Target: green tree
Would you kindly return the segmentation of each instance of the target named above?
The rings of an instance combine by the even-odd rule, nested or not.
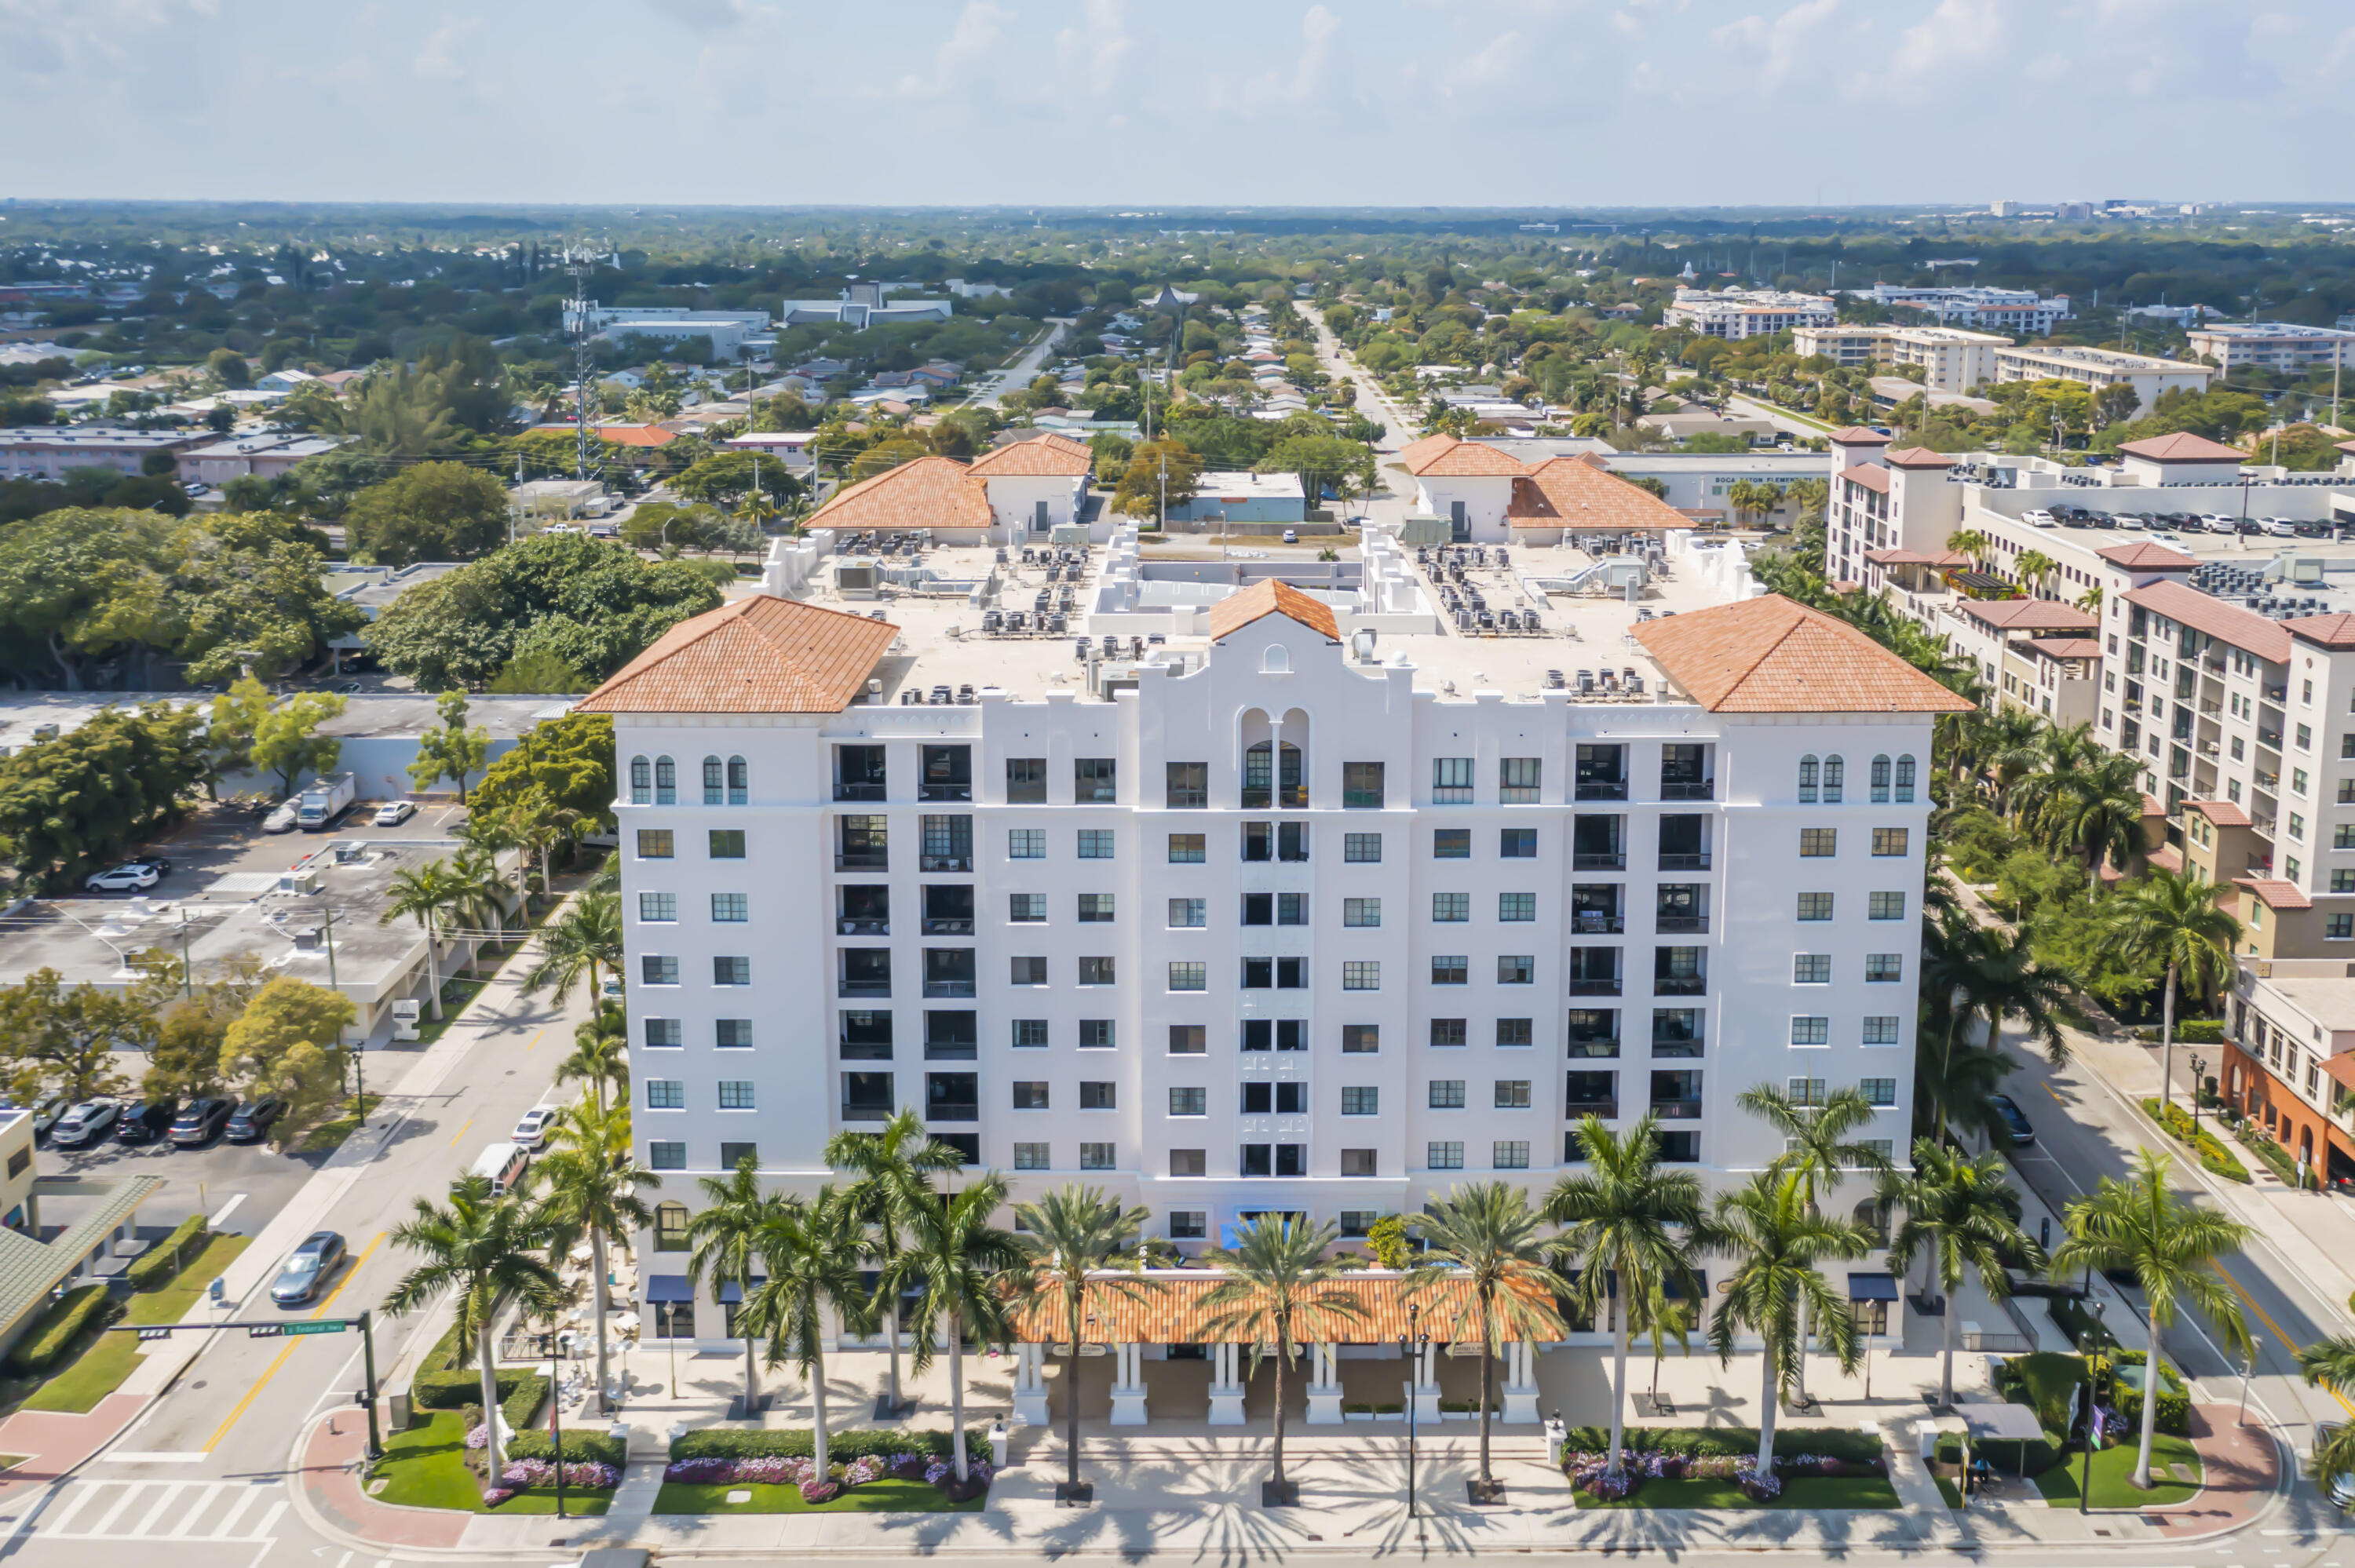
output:
[[[1113,507],[1127,515],[1157,516],[1164,500],[1173,506],[1193,499],[1205,464],[1192,448],[1181,441],[1166,440],[1138,444],[1133,450],[1128,466],[1116,487]]]
[[[1797,1178],[1802,1199],[1811,1214],[1821,1214],[1823,1203],[1838,1189],[1849,1171],[1878,1178],[1891,1170],[1891,1160],[1871,1142],[1852,1136],[1873,1126],[1879,1114],[1870,1101],[1854,1086],[1833,1090],[1818,1103],[1807,1103],[1772,1085],[1760,1085],[1743,1092],[1737,1100],[1742,1108],[1764,1121],[1784,1139],[1785,1150],[1769,1163],[1768,1170]],[[1800,1403],[1806,1402],[1805,1372],[1808,1333],[1808,1302],[1799,1301],[1795,1384]]]
[[[777,457],[731,450],[703,458],[672,478],[667,486],[675,493],[690,501],[735,507],[756,490],[778,504],[791,502],[802,493],[802,487]]]
[[[762,1277],[762,1238],[772,1222],[784,1216],[789,1204],[784,1195],[762,1191],[756,1154],[746,1154],[726,1176],[698,1178],[706,1203],[688,1222],[687,1234],[690,1248],[688,1279],[708,1282],[716,1299],[731,1284],[739,1292],[738,1327],[744,1330],[745,1358],[744,1414],[749,1421],[759,1409],[759,1384],[755,1351],[759,1340],[741,1306]]]
[[[868,1255],[879,1266],[878,1292],[882,1303],[881,1320],[890,1342],[887,1396],[895,1411],[900,1404],[899,1301],[904,1281],[898,1214],[901,1206],[931,1192],[932,1175],[962,1168],[964,1155],[951,1145],[931,1139],[914,1110],[903,1107],[875,1133],[847,1128],[831,1135],[823,1152],[827,1166],[854,1176],[842,1196],[868,1228]]]
[[[114,1055],[142,1047],[153,1038],[156,1019],[143,999],[127,991],[105,990],[85,983],[68,988],[58,971],[44,966],[0,992],[0,1063],[4,1063],[9,1094],[16,1104],[33,1104],[42,1094],[59,1094],[75,1102],[119,1091],[126,1082],[114,1067]]]
[[[2099,873],[2105,862],[2125,868],[2144,847],[2142,833],[2144,795],[2140,782],[2142,761],[2131,754],[2106,752],[2070,766],[2050,789],[2041,790],[2036,824],[2050,850],[2080,856],[2099,888]]]
[[[212,700],[207,735],[212,752],[210,775],[206,781],[208,797],[213,795],[218,776],[250,771],[254,766],[252,752],[256,726],[271,711],[276,700],[257,677],[245,676]]]
[[[2060,564],[2042,552],[2031,549],[2022,553],[2014,563],[2014,572],[2019,580],[2032,591],[2040,588],[2060,571]]]
[[[1260,473],[1287,472],[1299,475],[1310,507],[1317,505],[1321,489],[1330,488],[1340,500],[1372,490],[1376,476],[1373,450],[1366,445],[1335,436],[1295,435],[1281,440],[1253,468]]]
[[[594,1107],[601,1116],[606,1107],[606,1090],[611,1086],[616,1092],[617,1104],[625,1100],[628,1083],[628,1044],[625,1017],[619,1008],[602,1004],[593,1017],[574,1026],[574,1050],[557,1065],[556,1081],[585,1083],[590,1088]]]
[[[536,792],[552,813],[566,813],[609,832],[614,828],[611,809],[617,789],[613,726],[610,715],[576,713],[539,722],[519,737],[517,745],[494,760],[472,796],[474,810],[506,810]]]
[[[435,701],[441,724],[427,729],[420,737],[418,755],[407,768],[414,787],[420,793],[429,792],[441,779],[449,778],[457,783],[462,805],[467,800],[467,778],[483,768],[489,746],[489,732],[482,726],[468,729],[465,721],[469,709],[464,692],[455,689],[442,693]]]
[[[861,1226],[858,1215],[829,1183],[810,1201],[789,1200],[762,1225],[758,1245],[767,1277],[745,1296],[739,1319],[767,1342],[767,1364],[774,1368],[790,1358],[810,1386],[814,1407],[814,1469],[822,1478],[828,1466],[828,1412],[823,1343],[830,1334],[829,1313],[854,1331],[862,1331],[871,1309],[860,1276]]]
[[[206,371],[222,387],[242,390],[250,385],[250,371],[247,361],[233,350],[225,347],[213,350],[206,360]]]
[[[421,561],[467,561],[498,547],[506,537],[510,515],[506,490],[495,476],[460,462],[421,462],[355,495],[345,517],[353,559],[402,567]]]
[[[2107,916],[2114,950],[2139,969],[2163,969],[2161,1031],[2162,1069],[2159,1097],[2163,1111],[2171,1102],[2172,1050],[2179,985],[2187,979],[2203,996],[2232,980],[2232,952],[2242,933],[2241,922],[2220,905],[2232,891],[2229,885],[2212,884],[2194,871],[2175,872],[2153,866],[2141,880],[2122,888],[2108,900]]]
[[[1742,1188],[1718,1194],[1709,1229],[1710,1245],[1735,1260],[1720,1287],[1722,1296],[1709,1326],[1709,1338],[1723,1366],[1731,1366],[1736,1330],[1747,1328],[1763,1340],[1758,1474],[1772,1475],[1774,1428],[1782,1396],[1795,1392],[1801,1302],[1808,1305],[1844,1373],[1854,1371],[1859,1360],[1858,1330],[1843,1298],[1832,1290],[1818,1266],[1825,1262],[1863,1256],[1870,1245],[1860,1226],[1810,1213],[1797,1176],[1761,1171]]]
[[[485,1421],[489,1427],[488,1474],[498,1476],[505,1468],[495,1365],[494,1323],[502,1304],[514,1299],[534,1311],[553,1312],[564,1304],[561,1282],[544,1255],[550,1239],[549,1223],[516,1192],[494,1193],[488,1178],[471,1174],[453,1182],[446,1205],[438,1205],[423,1195],[415,1200],[412,1217],[389,1233],[393,1245],[421,1256],[384,1298],[383,1310],[400,1316],[448,1296],[458,1340],[474,1343]]]
[[[275,1095],[287,1102],[287,1112],[271,1130],[272,1143],[282,1150],[330,1115],[341,1101],[347,1067],[341,1034],[357,1020],[356,1004],[340,992],[290,976],[278,976],[266,982],[224,1034],[220,1055],[223,1067],[249,1099]]]
[[[341,694],[308,692],[292,696],[256,717],[247,750],[254,768],[277,774],[281,794],[292,795],[299,780],[306,774],[326,775],[340,760],[340,738],[316,733],[327,720],[340,716],[347,710],[348,700]]]
[[[567,1000],[574,984],[585,980],[592,998],[598,994],[601,970],[619,970],[623,957],[619,894],[591,891],[583,893],[565,912],[541,929],[541,956],[526,976],[523,990],[528,994],[550,986],[559,1005]]]
[[[2308,1385],[2341,1392],[2355,1386],[2355,1335],[2343,1334],[2315,1341],[2296,1352],[2303,1375]],[[2340,1478],[2355,1470],[2355,1423],[2333,1424],[2327,1433],[2318,1428],[2306,1472],[2328,1494]]]
[[[438,949],[442,932],[467,895],[463,884],[443,861],[438,859],[420,867],[397,869],[389,886],[390,900],[378,919],[381,926],[400,918],[415,919],[425,939],[431,1013],[436,1022],[443,1018],[442,987],[438,969]]]
[[[634,1151],[628,1108],[588,1111],[575,1104],[559,1118],[550,1134],[551,1148],[530,1166],[530,1184],[538,1196],[536,1218],[548,1228],[550,1255],[564,1255],[585,1235],[591,1248],[591,1296],[596,1340],[598,1414],[611,1411],[604,1281],[608,1280],[607,1246],[651,1223],[651,1210],[639,1192],[660,1186],[660,1176],[640,1166]]]
[[[30,892],[71,885],[95,864],[106,863],[180,819],[186,800],[211,771],[199,713],[156,702],[133,712],[109,707],[56,739],[29,746],[0,762],[0,838]]]
[[[1067,1488],[1076,1494],[1080,1482],[1078,1369],[1085,1320],[1101,1308],[1108,1316],[1115,1300],[1141,1302],[1166,1288],[1160,1282],[1144,1277],[1138,1235],[1150,1213],[1142,1207],[1124,1209],[1097,1188],[1068,1186],[1052,1190],[1034,1202],[1017,1204],[1017,1236],[1024,1251],[1028,1272],[1018,1285],[1022,1295],[1048,1304],[1051,1327],[1061,1330],[1068,1355],[1065,1377]]]
[[[1879,1196],[1884,1204],[1902,1211],[1904,1218],[1891,1236],[1889,1258],[1898,1275],[1908,1273],[1916,1256],[1928,1259],[1927,1276],[1947,1299],[1944,1330],[1940,1404],[1951,1407],[1958,1309],[1951,1298],[1973,1271],[1991,1298],[1999,1300],[2010,1294],[2007,1260],[2027,1257],[2041,1267],[2041,1248],[2019,1229],[2020,1202],[2007,1181],[2003,1158],[1991,1150],[1973,1156],[1932,1139],[1916,1139],[1911,1171],[1886,1171],[1880,1181]]]
[[[578,673],[552,652],[545,648],[527,651],[512,661],[485,687],[488,693],[503,694],[575,694],[590,691],[594,683]]]
[[[2068,978],[2045,971],[2036,960],[2031,935],[2027,929],[1983,927],[1960,911],[1950,911],[1925,928],[1922,994],[1942,1009],[1943,1037],[1935,1046],[1950,1058],[1956,1050],[1969,1047],[1974,1031],[1982,1029],[1987,1049],[1999,1050],[2001,1024],[2006,1018],[2020,1019],[2030,1037],[2044,1044],[2048,1059],[2058,1065],[2067,1060],[2067,1043],[2062,1027],[2083,1024]],[[1943,1141],[1946,1133],[1947,1107],[1938,1107],[1937,1135]]]
[[[1432,1297],[1453,1284],[1465,1287],[1469,1299],[1442,1306],[1428,1317],[1433,1338],[1477,1343],[1481,1349],[1479,1482],[1484,1489],[1497,1487],[1490,1466],[1490,1429],[1495,1361],[1507,1340],[1550,1341],[1563,1338],[1568,1330],[1552,1303],[1572,1294],[1573,1287],[1555,1270],[1538,1231],[1542,1220],[1524,1190],[1492,1181],[1455,1188],[1444,1201],[1425,1203],[1421,1220],[1425,1245],[1422,1260],[1404,1278],[1408,1297]]]
[[[2053,1277],[2065,1278],[2087,1270],[2133,1275],[2144,1297],[2151,1342],[2134,1486],[2148,1489],[2164,1335],[2188,1304],[2217,1330],[2226,1350],[2236,1356],[2254,1354],[2240,1298],[2217,1269],[2217,1259],[2245,1245],[2255,1233],[2245,1224],[2174,1193],[2168,1184],[2172,1158],[2146,1149],[2136,1150],[2132,1171],[2124,1181],[2103,1177],[2094,1193],[2069,1202],[2062,1217],[2067,1236],[2050,1260]]]
[[[954,1472],[960,1483],[970,1479],[964,1431],[962,1343],[968,1333],[980,1343],[1005,1343],[1014,1336],[1003,1282],[1025,1256],[1017,1236],[993,1224],[993,1216],[1008,1200],[1005,1178],[989,1171],[959,1190],[900,1193],[898,1222],[905,1235],[901,1277],[920,1296],[909,1317],[916,1336],[915,1370],[925,1371],[935,1340],[945,1340],[950,1360],[951,1427]]]
[[[1355,1295],[1337,1285],[1348,1269],[1345,1260],[1327,1254],[1338,1234],[1336,1224],[1263,1213],[1252,1217],[1239,1231],[1234,1245],[1211,1248],[1205,1259],[1225,1276],[1201,1300],[1200,1306],[1212,1316],[1202,1325],[1205,1337],[1216,1341],[1241,1340],[1252,1346],[1252,1374],[1272,1346],[1274,1372],[1273,1481],[1278,1498],[1288,1504],[1290,1493],[1284,1468],[1285,1418],[1284,1379],[1285,1366],[1300,1340],[1326,1339],[1324,1330],[1363,1320],[1367,1310]]]
[[[1608,1314],[1613,1336],[1612,1409],[1609,1467],[1613,1475],[1621,1473],[1630,1319],[1649,1294],[1673,1284],[1689,1300],[1703,1293],[1691,1243],[1705,1215],[1700,1180],[1691,1172],[1661,1169],[1657,1116],[1646,1114],[1621,1135],[1592,1114],[1582,1119],[1574,1134],[1588,1169],[1559,1180],[1545,1202],[1544,1217],[1562,1228],[1561,1263],[1574,1285],[1567,1296],[1582,1311]],[[1620,1291],[1614,1301],[1606,1286],[1614,1276]]]

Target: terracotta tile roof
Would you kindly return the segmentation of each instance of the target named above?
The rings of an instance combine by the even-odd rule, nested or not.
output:
[[[2149,852],[2147,857],[2150,865],[2157,868],[2179,874],[2184,870],[2184,863],[2180,852],[2171,845],[2163,843]]]
[[[2186,810],[2197,810],[2215,825],[2230,827],[2247,827],[2252,825],[2252,818],[2239,804],[2226,800],[2188,800],[2184,802]]]
[[[1840,471],[1838,477],[1857,483],[1882,494],[1888,494],[1891,486],[1890,471],[1882,466],[1867,464],[1851,466]]]
[[[1214,603],[1209,611],[1209,636],[1215,641],[1269,614],[1281,614],[1337,642],[1340,639],[1335,616],[1327,604],[1275,579],[1265,579]]]
[[[2355,455],[2355,440],[2350,440],[2334,443],[2335,449],[2351,455]],[[322,377],[323,380],[330,377]]]
[[[1050,431],[1003,445],[974,461],[966,471],[980,477],[1086,477],[1093,472],[1093,454],[1088,447],[1068,437]]]
[[[1508,526],[1589,528],[1613,532],[1691,528],[1692,520],[1626,480],[1573,458],[1555,457],[1531,470],[1527,477],[1516,481],[1507,512]]]
[[[2247,453],[2188,432],[2178,433],[2124,443],[2120,450],[2126,454],[2158,461],[2241,462],[2247,461]]]
[[[1356,1298],[1359,1315],[1325,1311],[1308,1313],[1294,1329],[1298,1340],[1392,1344],[1411,1329],[1409,1306],[1420,1305],[1420,1327],[1435,1340],[1476,1340],[1476,1302],[1468,1283],[1445,1278],[1419,1291],[1411,1290],[1398,1275],[1369,1270],[1343,1277],[1326,1290]],[[1204,1306],[1204,1299],[1225,1280],[1221,1272],[1204,1270],[1156,1271],[1146,1277],[1162,1287],[1125,1292],[1116,1287],[1091,1288],[1084,1298],[1083,1315],[1094,1319],[1083,1342],[1160,1344],[1247,1340],[1255,1337],[1232,1330],[1214,1336],[1207,1326],[1235,1309],[1233,1305]],[[1069,1331],[1067,1309],[1059,1295],[1049,1292],[1018,1307],[1013,1316],[1017,1340],[1026,1342],[1060,1342]]]
[[[654,425],[612,425],[593,427],[597,439],[608,443],[630,447],[655,448],[666,445],[679,438],[677,432]]]
[[[1895,548],[1865,551],[1865,559],[1879,565],[1924,565],[1941,567],[1969,567],[1972,558],[1966,552],[1951,550],[1933,555]]]
[[[1948,455],[1919,446],[1903,449],[1893,449],[1885,454],[1885,461],[1891,467],[1917,468],[1945,468],[1953,466],[1957,460]]]
[[[2155,797],[2146,794],[2142,798],[2142,814],[2144,818],[2165,818],[2169,814],[2164,806]]]
[[[1868,428],[1851,426],[1834,430],[1828,439],[1831,443],[1842,445],[1889,445],[1891,439]]]
[[[2313,908],[2313,900],[2294,884],[2283,880],[2250,877],[2232,878],[2233,885],[2246,888],[2269,907],[2277,910],[2296,910]]]
[[[2324,648],[2338,650],[2355,649],[2355,614],[2338,612],[2300,618],[2280,623],[2297,637]]]
[[[1400,459],[1410,473],[1419,476],[1465,477],[1469,476],[1518,477],[1529,471],[1522,463],[1494,447],[1443,434],[1426,437],[1401,450]]]
[[[2355,1090],[2355,1053],[2341,1053],[2324,1056],[2320,1063],[2323,1073],[2342,1087]]]
[[[854,532],[872,529],[986,528],[993,519],[983,486],[962,461],[943,456],[923,456],[838,491],[809,519],[809,525]]]
[[[2051,657],[2058,659],[2084,659],[2100,657],[2103,646],[2097,638],[2054,638],[2030,639],[2025,645]]]
[[[2167,580],[2127,590],[2125,599],[2275,663],[2288,660],[2294,640],[2283,625],[2222,601],[2180,582]]]
[[[755,595],[681,622],[577,705],[577,711],[597,713],[839,713],[858,694],[899,630],[890,624],[766,595]]]
[[[1710,712],[1794,713],[1865,712],[1937,713],[1970,711],[1973,705],[1849,625],[1777,594],[1646,622],[1634,627],[1634,635],[1682,689]]]
[[[2094,552],[2101,558],[2119,567],[2131,569],[2190,569],[2199,564],[2195,557],[2153,541],[2141,542],[2104,547]]]
[[[2074,631],[2097,630],[2100,623],[2097,616],[2057,600],[2035,599],[2006,600],[1963,600],[1954,607],[1960,613],[1995,628],[2009,630],[2019,630]]]

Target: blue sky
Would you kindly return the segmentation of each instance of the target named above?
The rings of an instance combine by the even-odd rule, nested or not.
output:
[[[0,0],[0,137],[20,154],[0,176],[0,195],[37,197],[258,198],[485,202],[1519,206],[1971,202],[1991,197],[2349,200],[2343,130],[2331,114],[2355,65],[2355,8],[2343,0],[904,0],[886,5],[789,0]]]

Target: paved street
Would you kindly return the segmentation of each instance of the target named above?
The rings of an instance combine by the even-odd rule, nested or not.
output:
[[[1068,328],[1068,322],[1053,321],[1047,333],[1028,348],[1013,366],[1001,372],[994,373],[984,382],[982,391],[972,399],[972,406],[996,409],[1007,393],[1025,388],[1035,377],[1060,343]]]

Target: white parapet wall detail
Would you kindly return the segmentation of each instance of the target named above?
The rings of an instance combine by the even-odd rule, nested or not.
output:
[[[799,538],[783,536],[773,539],[761,578],[762,592],[773,597],[792,598],[810,584],[825,556],[832,553],[836,536],[832,529],[819,529]]]

